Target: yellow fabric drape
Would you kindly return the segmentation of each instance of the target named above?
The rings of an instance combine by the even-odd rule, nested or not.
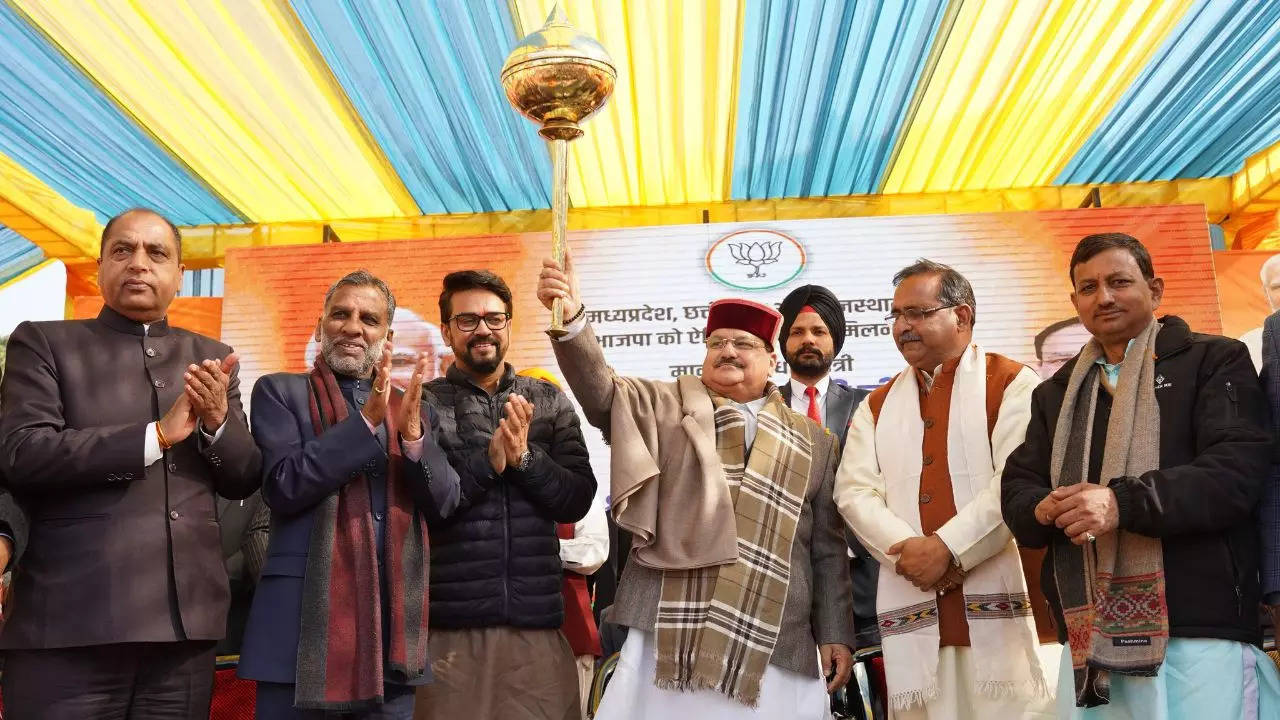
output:
[[[961,7],[882,193],[908,193],[1049,185],[1145,65],[1189,7],[1191,1],[1133,2],[1126,0],[966,0]]]
[[[598,40],[612,56],[619,77],[610,103],[584,126],[587,135],[571,143],[570,197],[574,207],[620,205],[663,205],[728,199],[735,112],[742,11],[740,0],[581,0],[563,4],[570,23]],[[512,4],[521,37],[543,26],[555,0],[515,0]]]
[[[1280,142],[1246,159],[1244,168],[1232,178],[1232,201],[1242,214],[1266,212],[1280,209]]]
[[[578,208],[569,215],[569,229],[575,230],[724,222],[749,222],[842,217],[1067,209],[1078,207],[1095,186],[1073,186],[921,194],[877,195],[697,203],[663,206],[622,206]],[[435,239],[451,242],[455,239],[517,233],[546,232],[550,224],[550,210],[524,210],[488,213],[443,215],[401,218],[339,220],[327,223],[341,242]],[[184,259],[189,267],[221,266],[226,249],[237,247],[321,243],[325,222],[264,224],[253,226],[204,226],[184,228]],[[1231,210],[1229,177],[1097,186],[1105,207],[1204,203],[1210,222],[1218,222]]]
[[[233,208],[256,222],[337,217],[417,215],[420,211],[362,124],[285,0],[217,2],[186,0],[141,3],[124,0],[12,0],[19,9],[129,113]]]
[[[0,223],[14,230],[41,248],[48,257],[81,264],[99,256],[98,246],[101,229],[92,212],[75,206],[12,159],[0,154]]]

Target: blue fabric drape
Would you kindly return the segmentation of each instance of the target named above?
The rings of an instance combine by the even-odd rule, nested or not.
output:
[[[797,0],[746,0],[731,197],[741,199],[876,193],[900,132],[904,132],[906,115],[947,8],[946,0],[906,0],[894,3]]]
[[[507,3],[500,0],[439,0],[435,2],[387,2],[383,0],[292,0],[293,7],[380,147],[424,214],[477,212],[549,207],[550,162],[535,127],[509,107],[498,78],[507,52],[516,42],[514,24]]]
[[[1216,0],[1198,0],[1108,115],[1058,176],[1057,183],[1131,182],[1228,175],[1241,169],[1245,158],[1280,140],[1280,2],[1233,3]]]
[[[17,232],[0,224],[0,284],[7,282],[18,275],[43,261],[45,257],[43,251]]]
[[[100,222],[130,207],[143,206],[159,209],[179,225],[240,222],[245,219],[228,207],[144,131],[40,33],[29,25],[7,2],[0,2],[0,133],[0,150],[75,205],[92,210]]]

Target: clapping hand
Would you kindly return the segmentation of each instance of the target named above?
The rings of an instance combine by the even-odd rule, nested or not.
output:
[[[396,420],[399,431],[403,440],[412,442],[421,438],[424,432],[422,422],[421,402],[423,379],[433,360],[427,353],[423,352],[418,354],[416,365],[408,386],[405,390]]]
[[[200,421],[205,431],[210,434],[216,433],[225,421],[228,412],[227,391],[230,381],[230,374],[238,362],[238,355],[233,352],[220,361],[205,359],[201,363],[189,365],[183,377],[186,383],[184,394],[189,401],[191,410]],[[167,426],[164,437],[174,443],[181,441],[169,434]]]
[[[528,447],[527,437],[529,425],[533,416],[533,405],[525,398],[518,394],[511,394],[504,407],[504,415],[490,442],[488,453],[491,465],[497,473],[502,474],[508,466],[517,466]]]
[[[385,419],[390,400],[391,387],[389,378],[392,361],[393,347],[391,340],[394,331],[389,331],[377,368],[373,377],[373,385],[371,394],[361,409],[362,414],[367,422],[375,427],[381,425]]]

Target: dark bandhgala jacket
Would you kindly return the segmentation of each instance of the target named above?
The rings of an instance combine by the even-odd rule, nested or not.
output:
[[[144,467],[146,425],[162,417],[184,390],[183,372],[190,363],[225,357],[232,349],[212,339],[158,322],[146,328],[105,307],[97,319],[20,324],[8,339],[7,367],[0,393],[0,467],[10,488],[30,516],[30,537],[14,599],[15,612],[0,636],[0,649],[30,649],[187,640],[216,640],[224,634],[228,604],[228,585],[221,547],[214,495],[237,499],[249,496],[260,484],[260,458],[241,409],[238,377],[234,372],[228,391],[229,414],[222,434],[211,445],[198,432],[165,452],[162,459]]]

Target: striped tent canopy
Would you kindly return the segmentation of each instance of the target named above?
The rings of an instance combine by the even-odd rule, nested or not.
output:
[[[569,0],[561,5],[572,23],[600,40],[614,58],[619,78],[611,101],[573,145],[570,171],[571,227],[583,227],[847,215],[1076,207],[1087,199],[1102,205],[1199,202],[1235,248],[1276,245],[1280,183],[1280,3],[1252,0]],[[163,210],[186,229],[188,266],[217,267],[229,246],[440,236],[547,229],[550,159],[533,126],[509,107],[497,79],[503,60],[520,38],[544,24],[553,0],[0,0],[0,221],[70,268],[72,289],[91,289],[100,223],[125,208],[141,205]]]

